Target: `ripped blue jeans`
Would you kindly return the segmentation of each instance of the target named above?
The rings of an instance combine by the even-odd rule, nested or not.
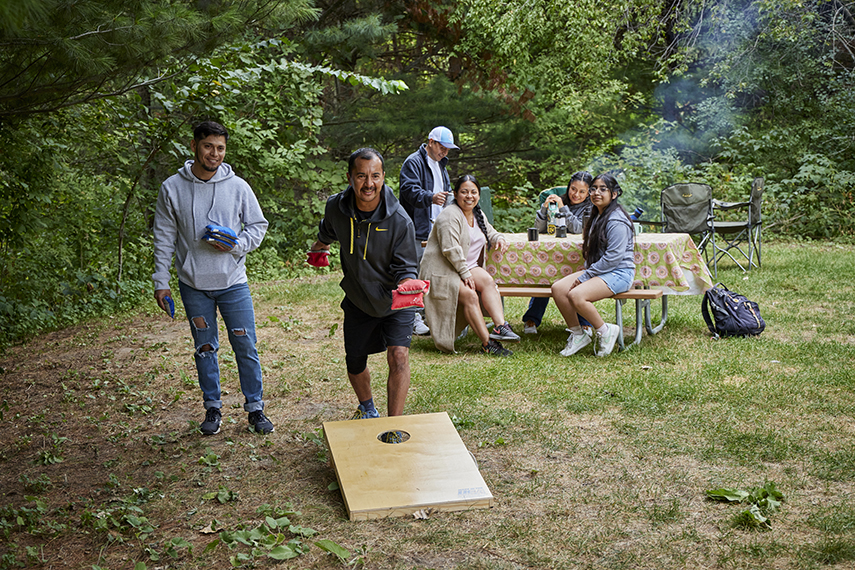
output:
[[[256,347],[256,336],[253,304],[248,284],[240,283],[223,290],[207,291],[198,290],[179,281],[179,290],[194,341],[195,351],[194,355],[199,385],[202,390],[205,408],[221,408],[220,374],[217,353],[219,347],[217,313],[218,308],[226,327],[237,365],[241,388],[246,400],[244,410],[248,412],[264,409],[261,365]]]

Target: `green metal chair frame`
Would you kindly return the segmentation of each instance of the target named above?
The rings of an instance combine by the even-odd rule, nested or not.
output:
[[[554,195],[563,196],[567,192],[567,188],[564,186],[559,186],[546,189],[540,192],[538,199],[538,204],[537,208],[541,209],[546,199],[550,195]]]
[[[714,265],[726,255],[731,258],[743,272],[750,271],[752,267],[759,268],[761,264],[762,226],[761,210],[764,187],[764,180],[761,176],[754,179],[748,201],[740,202],[724,202],[713,199],[713,206],[714,212],[746,211],[747,219],[739,221],[714,221],[714,232],[721,236],[720,245],[716,245],[714,249]],[[742,256],[737,258],[731,252],[735,249]],[[739,261],[743,256],[747,263],[744,267]],[[743,248],[747,243],[747,253]]]
[[[487,186],[482,186],[480,192],[479,205],[488,222],[493,225],[494,216],[492,206],[492,195],[491,189]]]

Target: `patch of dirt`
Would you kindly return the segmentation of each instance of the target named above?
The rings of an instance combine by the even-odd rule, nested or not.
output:
[[[150,568],[228,568],[251,549],[218,542],[219,531],[254,530],[265,520],[265,506],[301,512],[289,516],[291,524],[313,529],[318,534],[299,538],[308,550],[295,560],[279,562],[260,554],[244,567],[342,569],[342,561],[310,544],[319,539],[332,540],[349,550],[352,567],[439,569],[642,568],[797,567],[797,545],[815,544],[821,536],[808,520],[853,494],[853,482],[819,480],[806,460],[782,464],[710,458],[661,441],[675,427],[666,415],[627,415],[612,392],[602,392],[603,408],[583,413],[567,412],[563,402],[546,400],[551,391],[574,394],[564,378],[600,394],[604,375],[630,374],[629,360],[584,361],[595,372],[583,375],[558,357],[547,366],[567,366],[566,373],[550,376],[539,369],[531,375],[548,380],[535,384],[518,371],[507,385],[483,395],[449,395],[433,410],[497,411],[459,431],[497,502],[493,509],[431,513],[427,519],[402,518],[350,523],[319,429],[324,421],[348,419],[356,403],[345,370],[338,303],[328,297],[321,301],[299,289],[335,287],[335,275],[267,286],[255,300],[267,411],[277,430],[265,438],[248,432],[236,368],[227,343],[221,350],[225,419],[219,436],[203,437],[196,431],[203,412],[187,322],[142,313],[109,319],[43,335],[8,351],[0,361],[0,487],[6,540],[0,552],[34,568],[133,568],[138,561]],[[788,501],[772,533],[737,533],[727,524],[737,507],[704,501],[702,490],[723,484],[754,485],[765,479],[791,482]],[[452,356],[437,353],[428,339],[415,340],[410,363],[422,380],[413,386],[409,403],[430,397],[433,367],[459,367],[473,385],[503,373],[496,363],[468,352]],[[826,443],[843,460],[854,429],[847,425]],[[377,355],[369,363],[384,402],[385,359]],[[686,447],[702,448],[700,426],[682,426]],[[723,381],[724,389],[751,387],[751,377],[733,374]],[[676,360],[652,364],[682,373],[693,364]],[[779,430],[797,429],[797,420],[782,416],[774,421]],[[745,426],[746,433],[766,426]]]

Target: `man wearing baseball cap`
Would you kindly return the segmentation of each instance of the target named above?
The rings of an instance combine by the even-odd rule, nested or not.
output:
[[[438,126],[429,132],[427,143],[423,143],[418,150],[410,155],[404,162],[401,169],[399,181],[400,202],[414,224],[417,256],[420,263],[424,250],[422,243],[427,241],[435,219],[443,208],[450,194],[450,180],[446,168],[449,149],[457,149],[451,130],[443,126]],[[414,325],[414,334],[429,335],[429,329],[425,324],[421,315],[417,313]]]

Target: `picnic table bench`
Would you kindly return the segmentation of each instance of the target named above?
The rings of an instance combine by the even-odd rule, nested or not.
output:
[[[658,334],[664,327],[667,320],[667,297],[661,289],[632,289],[626,292],[614,295],[608,298],[615,300],[615,313],[616,321],[619,331],[617,343],[621,350],[625,350],[631,346],[639,344],[641,340],[643,330],[647,330],[649,335]],[[552,297],[551,286],[535,284],[524,285],[508,284],[499,284],[498,289],[502,297]],[[636,327],[633,343],[624,344],[623,305],[627,300],[635,300],[636,306]],[[662,299],[662,310],[659,324],[654,327],[652,321],[650,306],[651,300]]]

